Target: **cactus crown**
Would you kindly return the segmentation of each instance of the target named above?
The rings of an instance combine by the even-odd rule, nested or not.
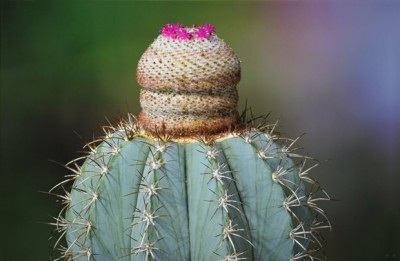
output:
[[[236,86],[240,79],[240,61],[231,48],[215,34],[214,26],[207,24],[197,27],[188,28],[178,24],[168,24],[161,27],[161,33],[142,55],[137,68],[137,81],[142,87],[140,95],[140,100],[142,111],[139,116],[139,123],[147,132],[154,132],[161,131],[170,135],[180,137],[185,137],[202,134],[206,135],[222,133],[235,128],[238,122],[238,113],[236,109],[238,101],[238,94]]]

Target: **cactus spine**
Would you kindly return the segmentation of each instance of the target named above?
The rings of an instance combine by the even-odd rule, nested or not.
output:
[[[211,25],[189,28],[174,24],[163,26],[161,34],[143,55],[138,65],[137,78],[142,87],[140,102],[143,110],[137,119],[131,114],[117,125],[104,128],[105,136],[87,145],[89,151],[86,156],[66,165],[72,172],[67,179],[56,186],[67,193],[61,197],[65,206],[54,224],[61,235],[56,246],[65,235],[67,246],[61,248],[61,256],[57,260],[291,260],[322,260],[315,255],[323,244],[318,229],[331,228],[324,212],[316,203],[330,198],[308,174],[317,164],[307,167],[306,162],[312,159],[293,153],[293,145],[296,140],[284,139],[274,132],[276,124],[269,124],[264,121],[246,120],[238,114],[236,109],[238,98],[236,86],[240,78],[240,63],[232,49],[216,36]],[[73,183],[71,193],[63,188],[69,180]],[[277,144],[277,140],[287,141],[282,145]],[[76,162],[84,158],[82,167]]]

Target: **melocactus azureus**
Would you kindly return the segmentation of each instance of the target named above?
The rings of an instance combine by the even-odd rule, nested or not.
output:
[[[64,207],[54,224],[61,235],[55,246],[61,250],[61,256],[55,260],[171,260],[176,261],[203,260],[321,260],[317,253],[323,244],[318,229],[331,228],[324,212],[316,203],[321,200],[329,200],[328,196],[308,174],[317,164],[308,164],[312,159],[293,153],[295,140],[284,138],[274,132],[275,124],[268,124],[264,118],[248,120],[237,112],[238,94],[236,86],[240,79],[240,62],[231,48],[215,34],[215,28],[209,24],[187,28],[179,24],[167,24],[162,27],[161,33],[142,55],[137,67],[137,80],[142,87],[140,97],[142,111],[137,119],[131,114],[117,125],[104,128],[105,136],[87,144],[88,154],[65,165],[71,172],[64,181],[54,187],[66,192],[61,197]],[[69,181],[73,182],[72,188],[64,188]],[[66,246],[60,246],[65,235]],[[77,163],[83,159],[83,165]]]

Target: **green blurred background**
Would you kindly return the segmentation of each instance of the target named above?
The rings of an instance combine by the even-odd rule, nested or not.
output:
[[[328,241],[326,252],[329,260],[400,260],[400,174],[399,170],[400,140],[400,5],[398,1],[258,1],[182,2],[152,1],[146,2],[118,1],[2,1],[1,6],[1,200],[0,260],[52,260],[52,228],[41,222],[49,222],[59,209],[53,197],[38,192],[48,190],[69,172],[51,161],[65,163],[77,156],[85,142],[100,134],[100,125],[106,122],[105,118],[114,121],[129,111],[137,114],[140,109],[138,101],[139,87],[135,79],[136,63],[145,49],[157,35],[161,24],[178,22],[188,25],[208,22],[216,25],[218,35],[230,44],[242,60],[242,80],[238,87],[240,96],[240,108],[243,109],[246,99],[256,115],[262,115],[272,111],[271,120],[280,119],[280,130],[292,137],[307,133],[300,143],[308,154],[325,161],[314,173],[336,201],[324,205],[335,227],[333,232],[324,234]]]

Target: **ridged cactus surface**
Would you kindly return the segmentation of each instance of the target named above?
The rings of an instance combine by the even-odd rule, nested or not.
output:
[[[265,260],[270,261],[319,260],[317,252],[324,245],[318,230],[331,227],[324,211],[317,205],[318,201],[330,199],[315,180],[309,177],[309,171],[319,163],[308,165],[313,159],[294,153],[296,140],[284,138],[275,132],[276,124],[268,124],[264,118],[246,120],[245,114],[240,117],[236,109],[238,100],[236,85],[240,78],[240,62],[229,46],[215,35],[213,27],[208,24],[198,27],[186,28],[175,24],[163,26],[161,34],[146,51],[139,62],[137,71],[138,81],[143,87],[140,100],[143,110],[137,119],[131,114],[117,125],[104,128],[105,135],[86,146],[89,150],[87,155],[67,164],[67,168],[73,172],[65,180],[56,186],[67,192],[60,197],[65,206],[54,224],[61,236],[55,245],[60,246],[64,235],[67,243],[66,247],[59,247],[61,255],[57,260],[99,261],[122,260],[126,261],[147,260],[199,261],[226,260]],[[74,182],[70,192],[63,188],[70,181]],[[83,158],[84,164],[78,164]]]
[[[149,139],[133,133],[138,131],[127,132],[132,126],[126,126],[108,135],[100,145],[92,150],[76,177],[70,197],[72,201],[69,207],[64,221],[68,228],[66,236],[70,253],[77,260],[128,260],[233,260],[240,257],[249,260],[288,260],[306,252],[310,241],[315,241],[313,212],[312,195],[306,194],[304,181],[310,180],[306,172],[294,164],[287,151],[275,142],[273,136],[264,132],[248,130],[210,142],[200,141],[181,143],[159,139]]]

